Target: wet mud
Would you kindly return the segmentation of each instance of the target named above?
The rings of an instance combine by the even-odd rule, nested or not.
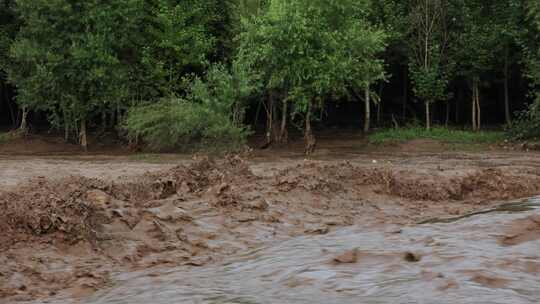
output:
[[[342,303],[352,303],[353,294],[367,300],[387,292],[386,301],[400,291],[418,301],[424,283],[434,287],[431,296],[462,289],[468,294],[473,285],[491,289],[518,290],[517,279],[525,278],[525,286],[539,282],[531,278],[538,274],[540,267],[536,261],[540,237],[540,221],[535,204],[516,203],[520,210],[497,209],[504,201],[540,195],[540,167],[509,160],[502,156],[495,159],[423,156],[416,159],[399,156],[379,157],[376,163],[372,159],[330,160],[290,160],[283,162],[251,160],[237,155],[215,160],[202,157],[178,166],[166,165],[121,179],[86,176],[40,176],[3,188],[0,198],[0,302],[63,303],[141,303],[153,299],[158,303],[295,303],[305,303],[309,297],[298,290],[304,287],[324,303],[337,299]],[[519,253],[507,252],[491,262],[501,269],[517,272],[517,276],[509,277],[508,272],[490,273],[487,261],[472,253],[479,240],[467,239],[467,232],[479,239],[485,236],[489,252],[520,249]],[[226,286],[225,282],[242,279],[245,274],[245,286]],[[258,297],[246,291],[250,286],[255,291],[266,287],[273,295],[261,291]],[[522,299],[526,301],[539,296],[530,290]],[[447,242],[458,242],[462,252],[451,246]],[[370,275],[375,285],[368,289]],[[468,255],[475,264],[465,263]]]

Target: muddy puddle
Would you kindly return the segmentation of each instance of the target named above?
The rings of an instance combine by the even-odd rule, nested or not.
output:
[[[116,304],[223,303],[322,303],[506,303],[538,303],[540,299],[540,225],[540,197],[506,205],[453,220],[428,223],[402,228],[370,229],[358,225],[338,229],[326,235],[294,237],[288,240],[272,243],[251,251],[228,257],[222,263],[200,267],[182,267],[113,274],[114,285],[79,301],[88,304]],[[67,303],[68,299],[57,299],[47,303]]]

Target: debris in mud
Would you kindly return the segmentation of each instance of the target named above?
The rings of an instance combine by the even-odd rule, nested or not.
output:
[[[511,281],[505,279],[493,277],[481,274],[476,274],[470,279],[473,281],[481,285],[491,288],[505,288],[510,282]]]
[[[412,252],[406,252],[404,255],[404,260],[408,262],[415,263],[421,261],[422,257],[421,254],[416,253]]]
[[[106,209],[111,200],[110,196],[104,192],[100,190],[91,190],[86,192],[86,200],[98,208],[103,210]]]
[[[511,246],[540,239],[540,216],[531,216],[524,219],[520,219],[515,221],[507,230],[504,235],[500,240],[501,243],[506,246]]]
[[[323,235],[329,233],[330,229],[328,225],[322,224],[313,224],[311,225],[306,225],[305,233],[308,234]]]
[[[270,206],[268,202],[264,198],[260,198],[255,200],[246,202],[241,206],[245,209],[252,210],[264,211],[268,210],[269,206]]]
[[[459,283],[454,279],[449,279],[444,282],[444,283],[437,287],[437,290],[442,291],[447,291],[451,289],[455,289],[459,288]]]

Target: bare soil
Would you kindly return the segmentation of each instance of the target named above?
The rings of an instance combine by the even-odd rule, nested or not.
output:
[[[416,224],[429,218],[457,216],[495,206],[503,201],[540,194],[540,155],[531,153],[444,153],[418,152],[346,154],[342,151],[336,154],[323,152],[310,160],[278,153],[231,156],[215,160],[199,156],[192,160],[169,158],[160,163],[134,161],[128,157],[79,157],[66,159],[5,156],[0,158],[0,249],[0,300],[9,302],[42,299],[61,293],[81,297],[111,285],[111,273],[165,266],[199,267],[222,260],[226,256],[247,251],[272,240],[310,234],[325,234],[340,227],[359,224],[387,229]],[[500,241],[509,246],[539,238],[538,219],[530,218],[525,225],[519,223]],[[346,253],[336,258],[337,262],[347,263],[356,259],[356,253]],[[497,285],[501,282],[478,276],[477,281],[487,285]]]

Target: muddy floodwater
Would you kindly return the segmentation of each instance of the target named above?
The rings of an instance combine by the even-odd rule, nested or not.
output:
[[[2,161],[4,189],[0,190],[0,264],[0,303],[153,304],[186,303],[200,304],[331,303],[498,303],[503,304],[540,303],[540,156],[532,155],[431,154],[427,155],[368,155],[347,160],[326,159],[252,160],[237,156],[214,160],[204,158],[152,164],[128,161],[33,159]],[[40,168],[40,176],[15,170],[18,161],[23,166]],[[72,177],[68,173],[72,167],[77,169]]]
[[[505,244],[503,240],[516,222],[536,217],[540,222],[540,197],[512,205],[525,207],[516,212],[511,207],[507,212],[503,208],[453,221],[427,224],[406,228],[399,231],[379,231],[358,226],[343,228],[324,236],[304,236],[270,244],[236,256],[232,256],[219,264],[201,268],[177,268],[114,274],[115,285],[81,301],[88,304],[123,303],[129,304],[208,303],[439,303],[539,303],[540,293],[540,238],[510,246]],[[332,261],[334,256],[344,251],[356,251],[358,258],[356,263],[340,264]],[[407,252],[418,256],[418,261],[406,260]]]

